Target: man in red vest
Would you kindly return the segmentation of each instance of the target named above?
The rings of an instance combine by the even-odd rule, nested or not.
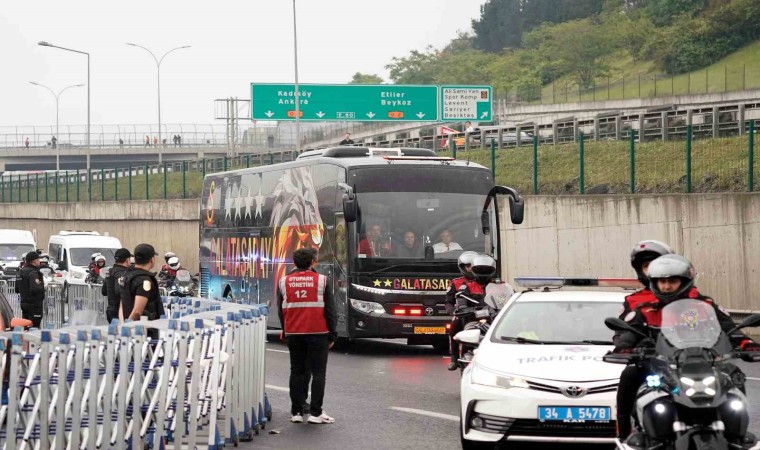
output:
[[[332,294],[332,283],[325,275],[318,274],[314,269],[317,264],[317,251],[311,248],[304,248],[294,251],[293,260],[296,268],[290,273],[279,280],[277,291],[278,312],[289,351],[291,366],[289,385],[291,401],[291,422],[303,423],[304,405],[308,392],[309,377],[312,376],[311,389],[311,398],[308,423],[319,424],[334,423],[334,419],[323,412],[322,407],[325,387],[328,352],[337,338],[337,316]]]

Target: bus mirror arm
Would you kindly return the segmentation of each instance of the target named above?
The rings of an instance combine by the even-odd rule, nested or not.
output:
[[[487,225],[487,219],[488,215],[487,211],[491,203],[497,195],[505,195],[509,197],[510,220],[514,224],[520,224],[523,222],[524,214],[524,199],[519,195],[517,191],[511,188],[497,185],[490,190],[486,198],[481,219],[483,226],[484,235],[490,233],[490,226]]]
[[[344,183],[338,183],[338,186],[344,191],[343,200],[343,208],[344,218],[346,222],[351,223],[356,221],[358,216],[358,209],[356,201],[354,192],[352,187]]]

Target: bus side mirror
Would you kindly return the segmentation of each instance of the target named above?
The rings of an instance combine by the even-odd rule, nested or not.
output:
[[[343,200],[343,208],[344,218],[347,223],[357,222],[356,221],[358,217],[358,208],[354,192],[352,187],[344,183],[339,183],[338,186],[344,191]]]
[[[483,211],[481,217],[481,221],[483,234],[488,235],[490,234],[490,219],[489,214],[487,211]]]
[[[510,213],[510,217],[513,224],[520,224],[523,222],[524,214],[524,205],[525,207],[524,198],[520,197],[515,198],[511,196],[509,198]]]

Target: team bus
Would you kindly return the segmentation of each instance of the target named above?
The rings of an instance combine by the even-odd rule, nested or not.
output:
[[[364,147],[338,147],[302,153],[296,161],[207,175],[204,182],[201,206],[200,248],[201,292],[205,298],[229,298],[237,302],[276,305],[275,288],[279,279],[293,269],[292,254],[298,248],[311,247],[319,251],[317,271],[331,278],[338,312],[339,336],[345,338],[407,338],[410,344],[431,344],[441,350],[447,349],[447,324],[451,321],[444,308],[444,295],[452,279],[458,276],[457,258],[465,250],[484,252],[500,258],[498,195],[507,196],[510,221],[521,224],[524,206],[522,198],[512,189],[495,185],[490,169],[476,164],[439,156],[426,149],[372,149]],[[277,314],[269,314],[269,327],[280,328]]]

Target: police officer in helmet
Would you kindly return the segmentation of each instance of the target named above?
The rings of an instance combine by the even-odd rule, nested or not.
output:
[[[134,251],[135,265],[134,269],[128,270],[118,279],[121,290],[121,310],[120,317],[125,320],[140,320],[143,316],[150,320],[157,320],[163,315],[164,311],[158,288],[158,281],[150,270],[154,268],[157,254],[153,246],[146,244],[139,244]],[[157,338],[157,329],[149,330],[148,335],[153,339]]]
[[[728,337],[733,346],[747,352],[760,352],[760,346],[740,331],[733,331],[735,324],[728,314],[709,297],[701,294],[694,286],[696,272],[691,262],[682,256],[673,254],[667,254],[656,259],[649,264],[647,273],[650,289],[655,301],[641,303],[623,317],[632,327],[656,341],[659,334],[662,321],[662,309],[670,303],[684,299],[702,300],[708,307],[713,307],[721,327]],[[618,433],[621,440],[625,440],[631,432],[630,415],[636,400],[637,391],[645,379],[647,372],[641,368],[630,366],[622,373],[618,389]],[[615,339],[615,353],[631,353],[639,345],[643,338],[638,334],[631,331],[622,331]],[[735,380],[741,382],[742,375],[738,370],[731,375]],[[742,383],[737,383],[739,388],[743,388]]]
[[[465,251],[458,257],[458,268],[462,276],[452,280],[448,290],[445,295],[445,306],[447,314],[453,316],[456,306],[456,294],[467,282],[475,280],[471,270],[473,258],[478,255],[475,251]],[[449,335],[451,359],[447,370],[456,370],[459,350],[459,343],[452,338],[463,329],[463,324],[460,318],[453,317],[449,331]]]

